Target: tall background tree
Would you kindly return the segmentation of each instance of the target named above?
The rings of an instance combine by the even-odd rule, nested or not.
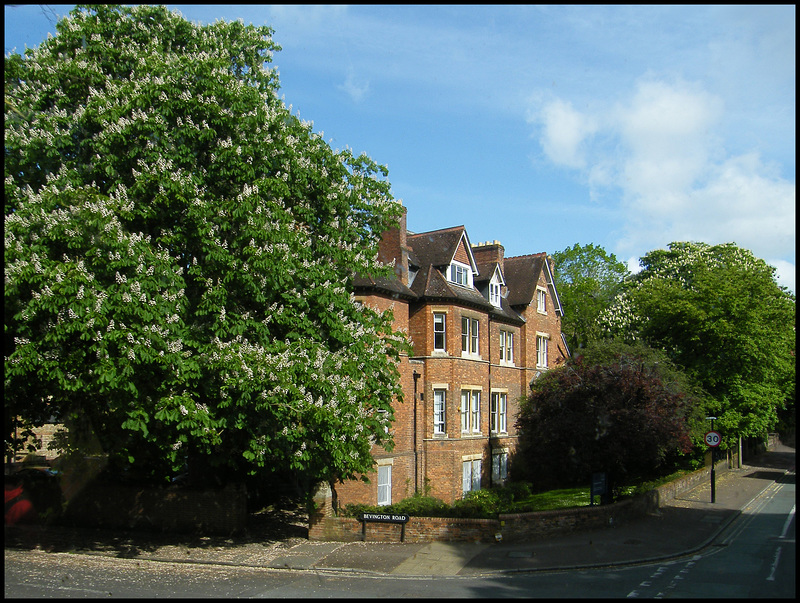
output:
[[[621,294],[603,318],[608,333],[629,340],[639,339],[651,346],[663,349],[707,395],[704,412],[719,419],[716,424],[724,436],[723,447],[727,447],[739,437],[762,436],[777,425],[779,412],[793,411],[795,382],[795,297],[778,285],[774,277],[775,269],[748,251],[733,244],[711,245],[700,243],[679,242],[670,244],[667,250],[655,250],[641,258],[642,271],[633,278],[630,287]]]
[[[603,338],[604,334],[598,319],[610,306],[621,289],[625,280],[630,274],[625,265],[612,254],[608,254],[603,248],[593,244],[583,245],[576,244],[560,252],[552,253],[555,264],[555,279],[563,307],[567,309],[562,320],[562,330],[571,349],[575,351]]]
[[[9,428],[15,415],[31,426],[51,418],[68,424],[73,437],[91,436],[112,461],[156,480],[172,475],[189,459],[193,466],[223,466],[227,475],[288,470],[315,480],[335,481],[370,469],[372,443],[391,445],[385,426],[393,419],[392,398],[401,396],[396,363],[406,344],[404,335],[392,331],[390,313],[377,313],[354,302],[349,289],[354,274],[381,273],[376,253],[379,234],[395,223],[401,207],[392,199],[385,169],[366,157],[332,149],[277,98],[278,76],[268,66],[276,47],[270,28],[223,22],[197,26],[162,7],[90,5],[76,8],[38,48],[5,57],[5,409],[7,450],[17,445]]]

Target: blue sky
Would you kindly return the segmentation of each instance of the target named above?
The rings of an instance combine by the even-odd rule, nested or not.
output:
[[[393,194],[408,208],[408,229],[418,232],[465,224],[472,243],[499,239],[508,256],[560,251],[576,243],[599,245],[634,268],[639,257],[672,241],[734,242],[778,268],[779,282],[795,292],[795,6],[369,6],[168,5],[191,21],[208,23],[221,19],[271,26],[283,50],[275,55],[285,100],[336,148],[349,147],[388,167]],[[5,52],[39,45],[54,28],[54,14],[65,15],[72,5],[5,6]]]

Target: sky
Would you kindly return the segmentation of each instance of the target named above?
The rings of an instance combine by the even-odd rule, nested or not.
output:
[[[281,49],[274,58],[286,104],[336,149],[350,148],[388,167],[393,196],[405,204],[409,231],[420,232],[464,225],[472,243],[500,240],[507,256],[562,251],[576,244],[600,246],[636,272],[640,256],[674,242],[736,243],[777,268],[777,282],[795,292],[795,28],[795,6],[724,6],[322,5],[167,5],[192,22],[211,23],[220,19],[270,26]],[[38,46],[54,30],[56,16],[67,15],[72,5],[6,5],[5,10],[5,52]]]

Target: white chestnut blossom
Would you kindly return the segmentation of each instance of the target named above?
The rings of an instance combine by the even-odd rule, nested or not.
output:
[[[165,463],[180,464],[183,443],[207,455],[223,449],[230,465],[318,472],[320,456],[330,461],[316,479],[344,478],[371,468],[371,443],[384,444],[394,401],[401,395],[395,362],[407,344],[404,335],[393,330],[389,316],[353,302],[351,288],[355,274],[389,273],[377,261],[377,238],[401,212],[390,193],[386,170],[365,156],[333,149],[278,98],[278,73],[267,66],[275,48],[269,27],[193,24],[160,6],[78,7],[60,25],[57,36],[25,54],[7,56],[5,140],[6,152],[5,282],[7,335],[14,345],[6,354],[6,395],[23,402],[45,391],[66,415],[79,409],[109,431],[102,438],[121,459],[138,458],[139,449],[160,450]],[[113,61],[102,52],[114,50]]]

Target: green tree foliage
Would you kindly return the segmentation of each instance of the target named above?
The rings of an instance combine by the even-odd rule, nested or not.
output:
[[[617,344],[613,347],[573,357],[562,367],[548,371],[534,383],[531,395],[522,405],[516,423],[520,436],[519,446],[511,468],[516,478],[531,481],[537,490],[588,484],[593,472],[607,472],[610,484],[617,490],[671,469],[675,458],[692,450],[691,429],[698,419],[692,415],[696,406],[691,389],[665,356],[657,351]]]
[[[672,243],[667,250],[656,250],[641,258],[642,271],[635,276],[630,288],[621,294],[604,318],[608,331],[619,337],[642,340],[651,346],[664,349],[678,366],[683,367],[692,380],[707,393],[705,412],[719,419],[716,425],[724,436],[723,449],[739,437],[758,436],[775,427],[779,410],[794,404],[795,297],[777,284],[774,277],[775,269],[749,252],[732,244]]]
[[[283,471],[333,481],[369,470],[373,442],[392,447],[386,428],[393,419],[392,397],[401,397],[396,361],[407,346],[405,335],[392,331],[390,313],[379,313],[354,302],[350,288],[354,274],[384,274],[376,258],[379,235],[396,222],[402,208],[392,199],[385,168],[347,151],[334,151],[277,97],[278,75],[267,66],[276,49],[270,28],[223,22],[196,26],[162,7],[79,6],[40,47],[5,59],[5,415],[39,425],[49,416],[69,424],[75,435],[90,434],[112,458],[159,479],[169,475],[190,458],[224,466],[227,473]],[[14,437],[6,433],[7,450]]]
[[[604,337],[598,319],[609,307],[620,290],[629,273],[625,265],[612,254],[608,254],[603,248],[592,244],[581,246],[577,244],[553,255],[555,266],[555,278],[562,304],[567,310],[562,320],[562,330],[571,349],[576,350]]]

